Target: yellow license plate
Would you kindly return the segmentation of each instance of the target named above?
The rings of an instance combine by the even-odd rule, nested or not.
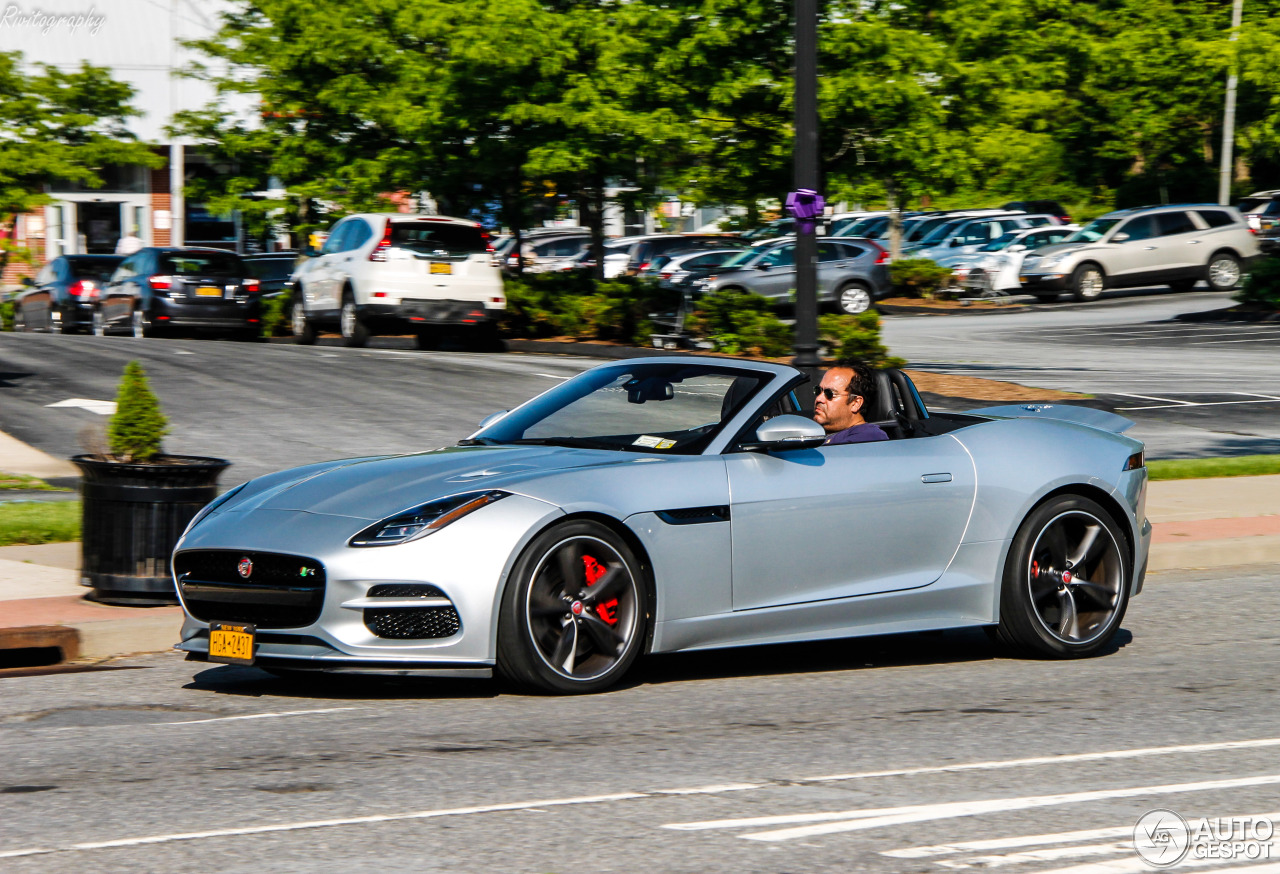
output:
[[[429,270],[430,274],[452,274],[452,268],[451,264],[445,263],[431,263]]]
[[[255,625],[214,622],[210,626],[209,649],[209,660],[231,664],[252,665],[254,658]]]
[[[221,297],[223,292],[221,288],[213,286],[202,286],[197,288],[196,292],[198,296],[214,296]]]

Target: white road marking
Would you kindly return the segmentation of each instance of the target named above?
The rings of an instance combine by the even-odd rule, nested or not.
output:
[[[173,354],[178,355],[194,355],[195,353],[188,350],[178,349],[180,350],[174,350]]]
[[[1280,775],[1266,775],[1258,777],[1112,789],[1038,796],[1029,796],[885,809],[874,811],[847,811],[841,820],[831,821],[836,815],[831,813],[818,814],[822,824],[750,833],[740,837],[751,840],[774,842],[943,819],[1081,803],[1107,799],[1141,797],[1280,784]],[[697,824],[704,828],[717,827],[711,824]]]
[[[1009,849],[1040,845],[1105,839],[1133,835],[1133,826],[1124,826],[1066,832],[977,840],[935,845],[903,848],[879,852],[884,856],[892,858],[909,859],[929,858],[969,851]]]
[[[153,723],[149,725],[190,725],[229,721],[250,720],[287,717],[305,715],[321,714],[357,710],[357,707],[341,707],[337,708],[330,708],[257,714],[242,715],[193,720]]]
[[[570,378],[570,377],[551,374],[539,372],[536,372],[532,375],[558,380],[566,380]]]
[[[1157,401],[1170,404],[1191,404],[1191,402],[1179,401],[1174,399],[1130,393],[1116,393],[1118,396],[1132,398]],[[1140,409],[1138,408],[1129,408],[1132,409]]]
[[[1270,342],[1280,339],[1280,335],[1273,334],[1255,339],[1229,340],[1216,340],[1192,342],[1186,345],[1222,345],[1234,343],[1247,343]]]
[[[1184,401],[1163,405],[1155,405],[1139,407],[1116,407],[1117,411],[1122,410],[1147,410],[1171,408],[1182,408],[1229,405],[1273,404],[1279,402],[1280,400],[1270,398],[1261,400],[1223,401],[1217,402],[1188,402]]]
[[[1050,861],[1100,855],[1131,855],[1136,852],[1132,840],[1132,829],[1129,829],[1130,841],[1104,844],[1048,848],[1001,855],[978,856],[962,860],[941,860],[938,864],[943,867],[955,870],[961,870],[976,867],[986,869],[1026,863]]]
[[[113,415],[116,411],[116,402],[112,401],[78,398],[72,398],[60,402],[44,405],[48,408],[81,408],[100,415]]]
[[[1139,874],[1139,872],[1151,872],[1153,868],[1135,854],[1135,858],[1092,863],[1047,871],[1038,872],[1038,874]],[[1280,863],[1269,862],[1261,864],[1256,863],[1241,865],[1236,864],[1226,871],[1247,871],[1251,874],[1280,874]],[[1213,867],[1232,864],[1240,861],[1233,859],[1185,859],[1172,870],[1194,867]]]

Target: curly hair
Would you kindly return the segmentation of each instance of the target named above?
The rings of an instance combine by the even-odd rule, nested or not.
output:
[[[854,358],[841,358],[832,365],[833,369],[837,368],[848,369],[853,372],[846,389],[851,397],[860,395],[863,399],[862,411],[869,411],[876,408],[876,403],[877,384],[874,369],[860,359]]]

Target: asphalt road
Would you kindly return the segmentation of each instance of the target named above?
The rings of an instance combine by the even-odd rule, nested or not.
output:
[[[117,670],[0,678],[0,868],[9,874],[36,872],[569,872],[924,872],[995,867],[1010,873],[1150,871],[1131,849],[1133,824],[1147,811],[1164,807],[1187,817],[1277,814],[1280,753],[1275,664],[1280,593],[1270,567],[1153,575],[1125,618],[1117,649],[1098,658],[1070,663],[1001,658],[980,632],[915,635],[660,657],[642,662],[632,682],[604,695],[573,698],[526,697],[506,691],[498,681],[327,681],[300,687],[251,669],[195,664],[167,654],[116,663]],[[1209,859],[1203,868],[1233,870],[1241,864]]]
[[[1026,385],[1093,394],[1100,405],[1137,421],[1130,434],[1146,442],[1150,458],[1280,453],[1280,323],[1196,322],[1175,320],[1176,316],[1228,307],[1234,302],[1228,293],[1199,292],[1180,294],[1149,292],[1128,294],[1110,293],[1108,297],[1092,304],[1053,304],[1019,312],[929,317],[885,317],[882,335],[892,352],[924,370],[1004,380]]]

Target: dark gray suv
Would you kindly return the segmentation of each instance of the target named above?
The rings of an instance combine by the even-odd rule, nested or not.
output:
[[[818,238],[818,303],[847,314],[859,314],[870,308],[874,301],[887,296],[892,287],[888,273],[888,254],[879,244],[867,239],[842,237],[838,238]],[[770,298],[776,303],[791,303],[796,284],[795,240],[789,237],[761,243],[746,251],[697,284],[703,293],[733,290],[745,290]]]

